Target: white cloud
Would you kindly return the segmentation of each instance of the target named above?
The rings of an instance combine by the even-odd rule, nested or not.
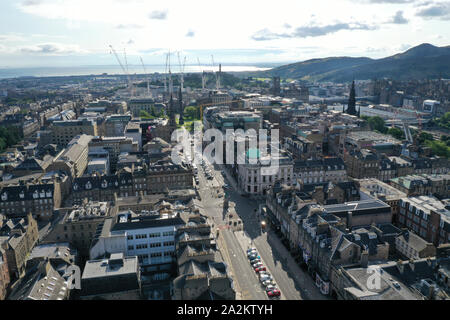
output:
[[[153,11],[149,14],[149,18],[151,19],[160,20],[166,20],[167,18],[168,13],[167,10],[164,10],[160,11]]]
[[[45,43],[41,44],[34,45],[21,47],[18,50],[23,53],[27,54],[48,55],[70,55],[83,54],[90,53],[86,50],[80,49],[79,45],[71,45],[55,43]]]

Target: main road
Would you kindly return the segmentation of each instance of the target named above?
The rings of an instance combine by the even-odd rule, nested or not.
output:
[[[295,300],[325,300],[329,298],[321,294],[310,275],[301,269],[281,242],[279,238],[270,230],[266,232],[261,231],[259,218],[255,213],[259,205],[257,201],[248,198],[242,197],[235,181],[224,167],[219,165],[208,165],[214,178],[210,181],[205,177],[203,168],[199,165],[198,172],[199,181],[198,190],[202,200],[202,205],[207,215],[213,219],[215,226],[219,228],[219,241],[224,257],[231,269],[242,300],[268,299],[247,259],[245,250],[250,247],[255,247],[267,268],[274,278],[282,294],[282,299]],[[233,231],[226,226],[226,212],[223,208],[224,197],[217,196],[222,192],[222,187],[225,183],[231,186],[225,190],[225,195],[234,206],[234,210],[243,223],[244,231]]]

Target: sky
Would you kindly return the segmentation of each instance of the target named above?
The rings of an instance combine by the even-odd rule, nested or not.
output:
[[[156,64],[165,65],[165,52],[172,51],[171,62],[178,66],[178,51],[182,60],[186,56],[186,64],[197,65],[199,59],[201,64],[236,63],[246,64],[263,63],[285,63],[332,56],[344,56],[380,58],[401,52],[421,43],[430,43],[437,46],[450,45],[450,0],[316,0],[312,1],[296,0],[229,0],[225,1],[205,0],[186,1],[167,0],[0,0],[0,68],[96,65],[115,65],[117,62],[109,46],[113,47],[124,62],[125,51],[128,63],[138,65],[141,57],[146,65]]]

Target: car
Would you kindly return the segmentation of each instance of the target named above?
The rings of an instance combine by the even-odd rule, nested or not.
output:
[[[254,270],[255,269],[263,266],[264,265],[260,262],[257,262],[257,263],[253,265]]]
[[[261,272],[259,273],[260,281],[261,282],[268,280],[273,280],[272,276],[266,271],[265,272]]]
[[[247,251],[247,256],[256,255],[258,254],[256,249],[252,249],[251,251]]]
[[[225,189],[228,189],[229,187],[229,185],[227,184],[223,184],[223,186],[221,186]]]
[[[276,284],[274,280],[272,279],[266,279],[268,280],[264,280],[260,283],[262,283],[262,285],[267,287],[267,286],[271,285],[275,286]]]
[[[256,248],[251,248],[247,249],[246,253],[247,251],[247,254],[253,251],[257,252],[256,251]]]
[[[210,180],[213,179],[213,178],[210,174],[207,178]]]
[[[266,271],[267,270],[265,266],[261,266],[261,267],[256,268],[253,270],[257,273],[264,271]]]
[[[281,294],[280,290],[276,289],[268,291],[266,291],[269,298],[272,298],[281,296]]]
[[[255,259],[250,261],[250,262],[252,266],[257,263],[261,262],[261,260],[257,258]]]
[[[256,255],[257,256],[253,256],[249,257],[249,259],[250,263],[255,262],[257,261],[255,260],[260,260],[261,258],[260,256]]]
[[[265,289],[266,292],[271,291],[278,289],[277,287],[271,284],[269,285],[267,285]]]

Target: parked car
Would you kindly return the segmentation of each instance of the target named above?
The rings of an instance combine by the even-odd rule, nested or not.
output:
[[[268,280],[263,280],[262,283],[262,285],[266,287],[270,285],[271,285],[275,286],[276,284],[274,280],[272,279],[266,279]]]
[[[253,267],[255,269],[263,266],[264,265],[260,262],[258,262],[254,264]]]
[[[262,271],[266,271],[267,270],[265,266],[260,266],[262,267],[258,267],[254,269],[256,273],[258,273]]]
[[[249,256],[249,258],[250,262],[251,262],[256,259],[260,259],[262,258],[258,255],[257,254]]]
[[[267,285],[265,289],[266,292],[271,291],[278,289],[276,286],[272,285]]]
[[[281,295],[281,294],[280,290],[276,289],[269,291],[267,291],[267,294],[269,298],[280,297]]]
[[[252,251],[247,252],[247,256],[250,257],[251,256],[258,255],[257,251],[256,250],[252,250]]]
[[[256,248],[251,248],[247,249],[246,253],[247,251],[247,254],[254,251],[255,252],[256,252]]]
[[[256,264],[257,263],[261,262],[261,259],[257,258],[256,258],[252,260],[251,259],[250,263],[252,266]]]
[[[259,274],[260,282],[262,283],[264,281],[269,280],[273,280],[272,276],[266,271],[264,272],[260,272]]]

